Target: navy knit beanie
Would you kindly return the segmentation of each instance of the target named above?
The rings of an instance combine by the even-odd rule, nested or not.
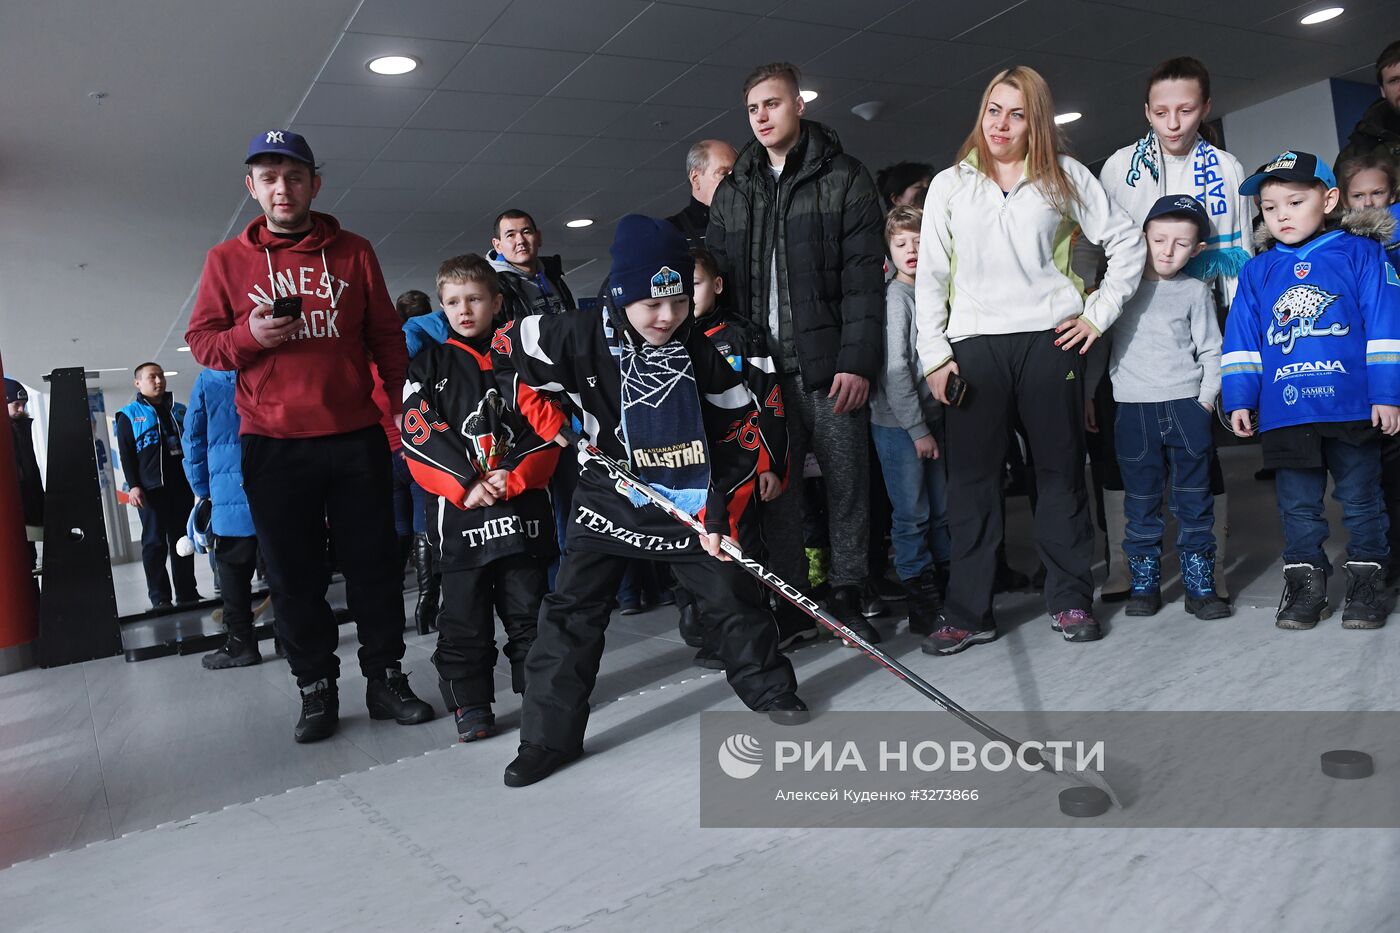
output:
[[[9,377],[4,377],[4,384],[7,404],[18,401],[23,402],[27,402],[28,398],[27,392],[21,383]]]
[[[668,221],[630,213],[618,222],[610,252],[612,263],[609,275],[609,293],[615,306],[621,308],[634,302],[684,294],[693,296],[693,274],[694,262],[688,250],[686,238]]]

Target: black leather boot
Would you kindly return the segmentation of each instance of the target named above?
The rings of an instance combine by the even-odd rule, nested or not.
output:
[[[425,635],[435,630],[439,606],[440,576],[437,571],[434,551],[425,533],[413,536],[413,553],[419,596],[414,612],[418,635]]]

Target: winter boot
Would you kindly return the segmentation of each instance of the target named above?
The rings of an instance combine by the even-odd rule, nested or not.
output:
[[[1227,565],[1227,552],[1226,548],[1229,531],[1228,495],[1222,494],[1214,497],[1214,509],[1215,565],[1221,569],[1216,580],[1215,592],[1222,599],[1228,601],[1230,597],[1224,569]]]
[[[1160,556],[1132,556],[1127,558],[1127,562],[1131,578],[1131,589],[1125,612],[1127,616],[1143,617],[1154,616],[1161,607],[1160,583],[1161,569]]]
[[[426,635],[435,629],[439,605],[439,595],[441,578],[436,566],[435,554],[426,534],[414,535],[413,546],[413,553],[419,596],[414,612],[418,635]]]
[[[679,610],[678,631],[684,643],[689,647],[698,648],[704,646],[704,632],[701,626],[698,606],[692,598],[682,602]]]
[[[368,678],[366,684],[366,704],[371,720],[393,719],[400,725],[426,723],[435,717],[431,705],[417,697],[412,690],[406,675],[396,667],[385,668],[381,675]]]
[[[852,632],[870,644],[875,644],[881,641],[880,633],[862,616],[859,607],[860,589],[851,585],[836,588],[826,610]],[[854,642],[846,642],[847,647],[855,647]]]
[[[211,670],[217,670],[255,665],[262,661],[253,629],[252,622],[229,629],[225,643],[220,648],[204,656],[201,660],[203,668]]]
[[[302,712],[294,732],[295,742],[305,744],[327,739],[335,733],[338,722],[338,692],[334,680],[322,679],[300,689],[302,704]]]
[[[1215,620],[1231,616],[1230,605],[1216,593],[1214,575],[1215,559],[1213,554],[1202,551],[1179,554],[1183,585],[1186,593],[1185,606],[1187,612],[1202,620]]]
[[[1126,535],[1126,520],[1124,510],[1125,493],[1120,490],[1106,490],[1102,493],[1107,542],[1107,575],[1100,592],[1100,598],[1106,602],[1115,602],[1127,599],[1131,590],[1132,582],[1127,560],[1121,547]]]
[[[1389,595],[1384,583],[1385,570],[1381,563],[1365,561],[1348,561],[1344,566],[1347,577],[1346,601],[1342,617],[1342,627],[1348,629],[1376,629],[1383,626],[1390,609]]]
[[[1313,628],[1328,610],[1326,573],[1323,568],[1309,563],[1291,563],[1284,566],[1284,589],[1276,616],[1276,627],[1290,630],[1304,630]]]
[[[465,743],[487,738],[495,734],[495,718],[490,705],[467,708],[457,708],[454,713],[459,742]]]
[[[398,543],[398,556],[400,572],[401,589],[406,589],[405,580],[408,565],[413,553],[415,535],[399,535],[397,539]]]
[[[940,617],[944,602],[943,592],[934,571],[930,568],[911,580],[902,581],[906,594],[906,606],[910,632],[922,636],[928,636],[944,623]]]

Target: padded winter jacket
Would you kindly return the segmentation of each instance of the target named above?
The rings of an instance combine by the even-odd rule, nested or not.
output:
[[[205,369],[197,377],[185,417],[183,434],[184,470],[195,496],[211,500],[213,504],[212,529],[216,535],[226,537],[251,537],[255,535],[250,509],[243,488],[241,469],[240,419],[235,405],[236,373]]]
[[[785,373],[799,371],[808,390],[826,389],[839,371],[877,379],[884,359],[883,214],[874,182],[860,162],[845,153],[835,132],[821,124],[804,120],[798,145],[789,154],[779,182],[774,180],[765,148],[754,139],[741,152],[732,173],[721,182],[712,201],[706,246],[715,256],[733,294],[735,314],[768,339],[768,345]],[[778,302],[778,333],[773,333],[769,318],[769,293],[775,246]]]

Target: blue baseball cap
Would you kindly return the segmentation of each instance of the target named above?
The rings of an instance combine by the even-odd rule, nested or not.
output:
[[[289,130],[274,129],[261,132],[254,136],[250,142],[245,163],[251,162],[257,157],[263,155],[278,155],[300,161],[314,167],[315,161],[312,151],[304,137]]]
[[[1169,216],[1186,218],[1195,222],[1198,228],[1201,242],[1208,240],[1210,235],[1210,221],[1203,205],[1190,195],[1168,195],[1160,198],[1155,202],[1144,219],[1143,225],[1144,229],[1149,222],[1158,218]]]
[[[1239,190],[1241,194],[1248,196],[1258,195],[1262,184],[1270,178],[1297,183],[1308,183],[1321,182],[1329,189],[1337,187],[1337,181],[1331,169],[1314,154],[1303,152],[1287,151],[1281,153],[1268,163],[1262,166],[1241,184]]]

